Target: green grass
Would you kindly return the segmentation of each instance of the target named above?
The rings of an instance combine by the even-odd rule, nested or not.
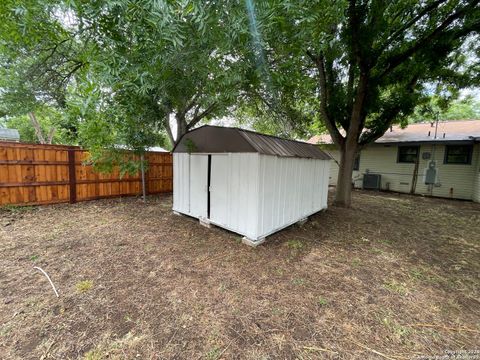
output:
[[[324,306],[328,305],[329,301],[328,303],[328,300],[322,297],[319,297],[317,300],[317,304],[320,306]]]
[[[292,283],[297,286],[301,286],[305,285],[306,282],[305,279],[301,278],[296,278],[292,280]]]
[[[353,260],[352,258],[351,264],[353,267],[357,267],[361,265],[361,260],[358,258],[354,258]]]
[[[382,324],[390,330],[397,338],[402,339],[408,337],[412,331],[411,329],[406,327],[399,324],[395,321],[389,316],[386,316],[381,319]]]
[[[91,350],[84,355],[84,360],[100,360],[104,359],[104,357],[101,351],[97,350]]]
[[[85,292],[89,290],[93,287],[93,281],[91,280],[83,280],[85,281],[81,281],[76,284],[76,290],[81,293]]]
[[[205,359],[208,360],[214,360],[218,359],[221,354],[221,349],[218,347],[216,346],[211,349],[205,354]]]
[[[10,204],[6,205],[0,206],[0,211],[4,211],[13,213],[17,213],[26,212],[36,209],[36,207],[35,206],[31,206],[25,205],[26,206],[16,205],[11,205]]]
[[[293,250],[299,250],[303,248],[304,246],[304,244],[299,240],[289,240],[286,244],[288,248],[292,249]]]
[[[408,293],[408,289],[405,283],[401,283],[399,282],[394,279],[390,280],[388,280],[384,282],[383,287],[389,291],[397,293],[401,295],[405,295]]]

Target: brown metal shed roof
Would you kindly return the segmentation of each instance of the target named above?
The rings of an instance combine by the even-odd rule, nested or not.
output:
[[[285,157],[311,158],[316,159],[329,160],[330,156],[313,144],[266,135],[243,129],[205,125],[189,132],[184,135],[172,151],[173,152],[206,153],[227,153],[256,152],[261,154]]]

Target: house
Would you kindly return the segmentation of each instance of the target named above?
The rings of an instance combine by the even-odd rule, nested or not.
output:
[[[306,143],[269,136],[242,129],[213,126],[203,126],[189,132],[183,136],[173,150],[173,175],[174,179],[173,206],[174,212],[198,218],[202,224],[212,224],[243,235],[243,241],[249,245],[255,246],[264,241],[265,237],[322,210],[327,208],[328,183],[331,158],[317,146]]]
[[[20,140],[20,135],[17,129],[0,128],[0,141],[4,141],[19,142]]]
[[[394,126],[375,142],[363,148],[356,159],[352,182],[355,188],[367,188],[371,187],[405,193],[412,193],[439,197],[471,200],[480,202],[480,120],[430,122],[412,124],[403,129],[398,126]],[[336,185],[338,170],[339,152],[328,135],[313,136],[308,142],[314,144],[322,144],[322,148],[336,160],[332,162],[330,173],[329,185]]]

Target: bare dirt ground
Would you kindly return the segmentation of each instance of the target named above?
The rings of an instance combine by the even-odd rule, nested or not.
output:
[[[331,206],[327,212],[315,215],[302,227],[295,226],[269,237],[265,244],[254,250],[240,243],[240,236],[218,229],[206,229],[193,219],[171,214],[171,196],[150,197],[146,205],[134,198],[127,198],[23,209],[13,208],[0,210],[0,358],[5,359],[164,359],[371,359],[404,359],[444,354],[448,351],[480,349],[480,205],[466,202],[367,192],[354,192],[354,208],[347,210]],[[48,272],[60,293],[58,300],[45,277],[32,266],[40,266]]]

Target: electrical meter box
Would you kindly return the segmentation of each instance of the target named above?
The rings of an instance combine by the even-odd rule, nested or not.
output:
[[[435,161],[430,161],[428,166],[425,170],[424,177],[424,183],[427,185],[433,185],[436,183],[437,177],[437,170]]]

